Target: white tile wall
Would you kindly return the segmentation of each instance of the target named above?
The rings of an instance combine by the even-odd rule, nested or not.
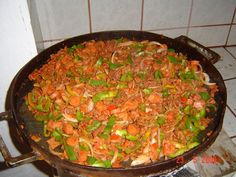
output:
[[[187,26],[190,12],[191,1],[189,0],[174,0],[176,1],[170,0],[145,0],[144,3],[143,25],[143,30],[149,30],[163,28],[178,27]]]
[[[212,46],[225,45],[228,32],[230,26],[214,26],[212,27],[202,27],[190,28],[189,33],[189,37],[201,43],[206,46]]]
[[[229,38],[227,44],[230,45],[235,45],[236,43],[236,25],[233,25],[230,32]]]
[[[57,41],[44,42],[44,47],[45,49],[49,47],[62,41],[63,40],[55,40]]]
[[[234,9],[236,5],[236,1],[234,0],[194,0],[193,5],[191,23],[191,25],[203,25],[220,24],[231,23],[231,22],[233,15]]]
[[[218,46],[226,44],[226,40],[229,30],[229,25],[221,25],[231,23],[236,5],[236,0],[127,0],[58,0],[29,0],[29,2],[33,2],[36,4],[39,24],[42,32],[43,41],[52,40],[63,39],[82,34],[89,33],[91,28],[93,32],[109,30],[138,30],[153,31],[157,33],[162,33],[170,37],[175,37],[186,33],[187,28],[190,27],[189,36],[204,45],[211,46]],[[236,25],[233,25],[227,45],[236,45]],[[33,30],[37,33],[40,33],[40,30]],[[51,44],[47,42],[46,47],[50,46]],[[89,8],[91,17],[89,20]],[[142,12],[142,1],[143,3],[143,15]],[[38,18],[33,17],[31,20],[34,20]],[[236,16],[234,19],[234,23],[236,23]],[[36,37],[41,35],[35,34]],[[90,1],[90,8],[88,5]]]
[[[175,29],[165,30],[151,31],[151,32],[159,34],[162,34],[168,37],[173,38],[177,37],[181,35],[186,35],[187,28],[183,28],[185,29]]]
[[[39,19],[41,27],[43,38],[44,40],[57,39],[61,39],[70,37],[86,33],[90,32],[89,31],[89,25],[88,8],[88,4],[87,0],[68,0],[70,1],[62,0],[56,0],[58,1],[50,0],[36,0],[38,11]]]
[[[92,32],[96,31],[115,30],[120,30],[124,29],[131,30],[140,30],[141,20],[141,7],[142,1],[140,0],[130,1],[132,0],[126,1],[128,0],[91,0],[91,6]]]
[[[216,52],[221,55],[221,57],[220,61],[218,61],[215,65],[216,67],[219,71],[223,77],[224,79],[228,79],[231,78],[236,77],[236,60],[223,48],[215,48],[217,49],[212,49]]]

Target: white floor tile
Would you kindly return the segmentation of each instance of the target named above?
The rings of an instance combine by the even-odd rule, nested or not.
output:
[[[226,86],[227,90],[227,103],[234,113],[236,114],[236,79],[232,79],[234,80],[225,81]],[[234,128],[236,124],[235,122],[234,126]]]
[[[221,74],[223,78],[223,79],[227,79],[231,78],[236,77],[236,60],[223,48],[214,48],[211,50],[213,50],[218,53],[221,57],[220,61],[218,61],[215,65],[215,66],[219,71]]]
[[[236,59],[236,47],[227,47],[227,49]]]
[[[229,136],[233,136],[236,135],[236,131],[235,127],[236,123],[236,117],[232,114],[228,108],[227,107],[225,114],[223,124],[223,128]]]

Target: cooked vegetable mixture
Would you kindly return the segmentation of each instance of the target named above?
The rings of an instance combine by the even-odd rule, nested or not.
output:
[[[205,73],[197,60],[191,59],[187,60],[187,57],[171,48],[168,49],[167,45],[152,41],[133,41],[121,38],[107,41],[90,41],[64,48],[53,54],[46,64],[29,75],[29,79],[35,82],[31,92],[26,95],[25,99],[29,109],[33,114],[36,120],[44,122],[44,136],[48,137],[47,143],[51,152],[61,157],[82,165],[109,168],[115,168],[139,165],[175,157],[199,145],[197,135],[207,127],[211,119],[207,113],[217,108],[214,96],[217,91],[216,83],[210,83],[209,76]]]

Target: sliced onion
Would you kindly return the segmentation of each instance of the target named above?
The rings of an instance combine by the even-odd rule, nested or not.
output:
[[[162,47],[163,45],[161,43],[154,41],[149,42],[150,45],[154,44],[158,45]]]
[[[118,156],[118,151],[119,150],[115,151],[114,155],[111,161],[111,164],[113,164],[116,160]]]
[[[73,118],[70,117],[66,114],[62,114],[66,121],[71,122],[77,123],[78,121],[75,117]]]
[[[88,145],[90,149],[91,153],[91,157],[92,155],[93,157],[94,151],[90,142],[87,140],[83,138],[79,138],[79,142],[82,142]]]
[[[140,65],[141,70],[143,70],[144,66],[143,67],[143,62],[147,60],[156,60],[152,58],[145,58],[141,60]]]
[[[157,135],[158,144],[158,148],[160,148],[161,141],[160,134],[160,128],[158,128]]]
[[[160,53],[167,50],[166,48],[161,48],[159,49],[155,52]]]
[[[202,66],[199,64],[198,63],[199,71],[194,72],[196,73],[202,73],[203,71]]]
[[[63,153],[57,152],[54,150],[49,146],[49,151],[53,154],[60,157],[61,155],[62,157]]]
[[[92,100],[90,100],[88,104],[87,110],[89,111],[87,112],[91,112],[93,109],[94,108],[94,104]]]
[[[150,112],[154,109],[148,107],[145,109],[146,114],[147,113]]]
[[[146,52],[142,51],[138,53],[134,56],[137,57],[142,55]]]
[[[217,83],[210,83],[210,79],[208,74],[203,72],[204,78],[203,83],[206,85],[215,85]]]
[[[151,161],[149,156],[145,155],[141,155],[136,158],[136,159],[132,161],[131,166],[134,166],[139,165],[145,163],[147,163]]]
[[[111,62],[114,63],[114,59],[115,55],[117,52],[118,51],[114,51],[111,58]]]
[[[124,125],[128,125],[130,123],[128,121],[124,120],[122,121],[116,121],[117,124]]]
[[[153,133],[151,137],[152,137],[151,140],[151,144],[155,144],[157,142],[155,138],[154,138],[157,134],[157,132]]]
[[[109,74],[109,71],[105,68],[104,70],[107,75]]]
[[[118,44],[118,47],[123,47],[128,46],[134,44],[134,41],[130,41],[126,42]]]
[[[144,154],[148,154],[150,151],[150,147],[149,142],[144,149],[143,152]]]
[[[140,95],[142,103],[144,103],[143,95],[141,89],[140,91]]]
[[[83,95],[83,97],[87,98],[88,97],[92,97],[94,95],[89,94],[87,90],[86,90]]]
[[[65,137],[67,137],[72,136],[64,133],[63,133],[61,134]]]

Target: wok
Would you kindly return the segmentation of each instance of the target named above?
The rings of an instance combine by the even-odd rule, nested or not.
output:
[[[18,73],[13,80],[10,88],[8,94],[9,109],[5,112],[0,114],[1,120],[6,119],[8,120],[12,118],[19,133],[19,136],[23,138],[26,144],[27,144],[32,148],[32,152],[16,157],[12,157],[0,135],[0,148],[6,163],[10,166],[17,166],[37,160],[44,160],[57,169],[58,174],[61,176],[101,176],[106,177],[111,176],[115,177],[122,176],[135,176],[158,175],[169,172],[183,165],[200,153],[206,150],[215,140],[221,130],[226,106],[226,89],[222,77],[212,63],[219,59],[219,55],[197,43],[187,37],[183,36],[173,39],[160,35],[148,32],[140,31],[107,31],[87,34],[65,40],[47,49],[40,53],[26,64]],[[47,62],[51,54],[56,53],[57,51],[65,46],[70,47],[75,44],[90,40],[102,40],[117,39],[122,37],[140,41],[144,40],[155,41],[167,44],[169,48],[174,48],[177,52],[181,52],[192,59],[198,60],[202,66],[204,71],[210,76],[211,82],[215,82],[217,84],[219,91],[215,97],[218,106],[216,111],[209,112],[214,117],[207,129],[200,134],[201,144],[193,149],[184,153],[181,157],[184,161],[179,162],[179,157],[160,161],[154,163],[126,168],[108,169],[79,165],[66,160],[61,159],[57,156],[53,155],[48,149],[42,130],[42,124],[34,119],[32,114],[28,110],[24,102],[24,97],[33,87],[33,83],[28,79],[28,75],[36,69],[40,67]],[[29,136],[33,134],[37,134],[41,136],[42,140],[38,142],[33,141]]]

